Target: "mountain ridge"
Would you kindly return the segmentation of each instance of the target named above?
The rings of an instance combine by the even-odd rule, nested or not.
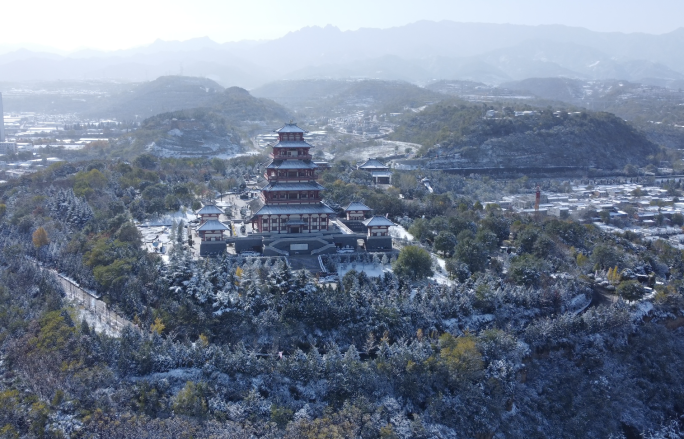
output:
[[[65,55],[26,51],[0,54],[0,81],[43,80],[97,78],[138,81],[187,70],[194,75],[212,78],[224,86],[257,87],[271,81],[292,77],[305,78],[330,76],[327,70],[344,70],[347,75],[422,83],[434,79],[464,79],[495,83],[544,76],[561,76],[585,79],[621,79],[635,81],[643,79],[672,80],[684,77],[684,28],[658,35],[641,33],[597,32],[583,28],[558,25],[535,26],[425,20],[386,29],[366,28],[344,31],[332,26],[312,26],[293,31],[276,40],[218,43],[204,36],[180,42],[157,40],[148,45],[114,52],[80,51]],[[378,76],[374,74],[386,59],[399,59],[392,71]]]

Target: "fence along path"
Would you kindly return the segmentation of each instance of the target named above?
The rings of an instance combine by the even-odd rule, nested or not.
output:
[[[103,332],[111,336],[120,336],[122,329],[129,325],[135,329],[139,329],[133,323],[123,318],[114,312],[110,311],[106,303],[100,300],[91,293],[81,288],[78,284],[55,271],[51,270],[58,279],[65,292],[67,299],[77,306],[79,313],[79,317],[85,320],[89,324],[91,328],[98,332]]]

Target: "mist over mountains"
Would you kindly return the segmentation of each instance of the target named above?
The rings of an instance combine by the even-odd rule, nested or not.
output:
[[[558,25],[530,26],[517,25],[419,21],[408,25],[386,29],[361,29],[354,31],[342,31],[332,26],[303,28],[275,40],[261,42],[245,41],[220,44],[205,37],[181,42],[160,40],[146,46],[113,52],[86,50],[64,54],[19,49],[0,54],[0,81],[107,79],[129,81],[146,81],[163,75],[176,74],[207,77],[225,86],[252,88],[280,79],[338,78],[358,77],[424,83],[441,79],[473,80],[493,84],[539,77],[564,77],[576,79],[620,79],[667,86],[684,78],[684,28],[662,35],[593,32],[586,29]]]

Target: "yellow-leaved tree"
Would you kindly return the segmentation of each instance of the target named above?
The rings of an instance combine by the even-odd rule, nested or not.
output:
[[[40,248],[49,243],[48,236],[46,230],[42,227],[40,227],[33,233],[32,238],[33,244],[35,248]]]
[[[164,323],[162,322],[161,318],[157,317],[154,322],[151,326],[151,330],[157,334],[161,334],[165,327]]]
[[[441,361],[449,373],[450,379],[457,382],[466,379],[473,379],[477,374],[481,372],[484,366],[481,354],[477,348],[476,344],[476,340],[473,336],[467,335],[456,337],[448,333],[444,333],[439,339]]]

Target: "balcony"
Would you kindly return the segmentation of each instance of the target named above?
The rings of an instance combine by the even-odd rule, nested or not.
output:
[[[302,174],[297,176],[287,176],[269,175],[268,173],[264,173],[264,177],[270,182],[276,182],[274,181],[283,182],[303,182],[314,181],[318,178],[314,175],[306,175]]]
[[[268,154],[272,159],[277,160],[312,160],[312,155],[310,154],[294,155],[275,155],[272,153]]]
[[[269,205],[289,205],[310,204],[317,204],[321,202],[323,198],[309,198],[307,199],[264,199],[264,204]]]

